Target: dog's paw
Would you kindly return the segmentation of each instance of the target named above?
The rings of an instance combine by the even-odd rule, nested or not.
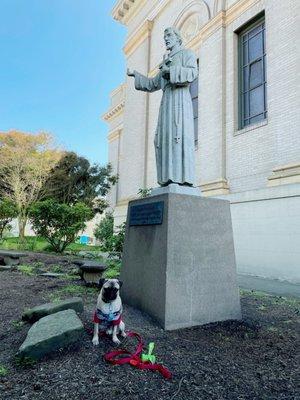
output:
[[[92,340],[92,342],[94,346],[98,346],[99,344],[99,338],[98,337],[94,337]]]
[[[122,331],[121,334],[122,337],[125,338],[127,337],[127,335],[125,331]]]
[[[117,337],[113,337],[112,339],[113,341],[116,345],[120,345],[121,342],[120,341]]]

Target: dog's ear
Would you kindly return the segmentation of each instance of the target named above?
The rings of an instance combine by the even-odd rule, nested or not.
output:
[[[99,280],[98,287],[101,289],[103,285],[104,285],[107,280],[104,278],[102,278]]]
[[[121,288],[123,284],[123,281],[119,280],[118,281],[120,289]]]

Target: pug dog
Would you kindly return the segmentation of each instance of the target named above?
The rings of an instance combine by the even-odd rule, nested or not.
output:
[[[94,332],[92,342],[96,347],[99,343],[99,325],[108,335],[112,335],[112,339],[115,344],[120,344],[120,341],[117,336],[119,332],[124,339],[126,336],[125,329],[125,325],[122,319],[122,302],[119,293],[119,291],[123,283],[117,279],[100,279],[99,283],[100,291],[97,301],[97,306],[93,317],[94,327]]]

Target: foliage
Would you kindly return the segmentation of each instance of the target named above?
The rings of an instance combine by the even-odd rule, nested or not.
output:
[[[37,362],[37,360],[29,356],[22,357],[17,355],[15,358],[15,364],[20,367],[30,367],[36,364]]]
[[[151,194],[152,188],[141,188],[137,191],[139,192],[137,194],[141,197],[139,198],[144,198],[149,196]]]
[[[102,213],[107,206],[107,202],[103,198],[108,192],[111,186],[115,184],[117,180],[117,176],[112,175],[112,168],[110,164],[102,167],[96,164],[92,165],[86,158],[78,156],[75,152],[66,152],[60,161],[53,169],[45,184],[45,199],[52,198],[61,203],[65,203],[71,205],[81,202],[92,208],[96,212]]]
[[[54,200],[46,200],[41,202],[38,202],[31,207],[30,214],[30,218],[33,229],[38,235],[44,237],[50,244],[54,251],[62,253],[70,243],[75,241],[78,232],[84,230],[86,226],[86,222],[93,217],[93,211],[83,203],[78,203],[74,205],[62,204],[59,203]]]
[[[114,232],[113,231],[114,224],[114,220],[112,212],[107,212],[104,217],[96,226],[94,232],[95,237],[100,241],[101,247],[104,251],[111,251],[112,247],[113,247],[112,240]]]
[[[6,133],[0,131],[0,197],[5,198],[13,202],[17,206],[19,225],[20,238],[24,239],[25,228],[30,207],[35,202],[40,200],[43,186],[50,172],[61,158],[63,153],[53,146],[53,139],[51,135],[44,133],[39,133],[35,135],[16,131],[10,131]]]
[[[96,227],[94,233],[95,237],[100,241],[101,247],[103,251],[114,252],[123,252],[123,247],[125,235],[125,223],[124,223],[117,227],[114,232],[114,221],[112,212],[107,212],[105,216]]]
[[[25,323],[24,321],[20,320],[13,320],[12,322],[12,326],[17,330],[21,330]]]
[[[93,298],[98,291],[99,291],[97,287],[89,287],[81,285],[75,284],[70,284],[49,294],[49,300],[52,302],[57,302],[63,299],[67,294],[67,296],[71,295],[76,296],[93,296]]]
[[[0,364],[0,378],[2,375],[2,377],[7,375],[8,374],[8,370],[4,365]]]
[[[46,252],[50,251],[53,252],[53,250],[47,241],[43,238],[38,236],[32,237],[26,237],[21,242],[18,237],[4,238],[0,245],[1,249],[14,250],[22,250],[39,251]],[[87,245],[76,243],[72,243],[67,246],[66,250],[70,251],[75,255],[80,251],[87,249]],[[94,251],[96,255],[101,250],[100,246],[90,246],[89,244],[88,249],[92,254]],[[97,255],[98,259],[100,257]]]
[[[26,275],[30,276],[34,275],[35,271],[35,267],[31,265],[19,265],[18,267],[18,271],[19,271]]]
[[[121,261],[109,261],[107,270],[104,273],[104,278],[111,279],[118,278],[120,274],[121,265]]]
[[[7,199],[3,199],[0,203],[0,240],[2,240],[5,229],[9,229],[10,225],[9,225],[13,218],[17,217],[18,214],[16,205],[11,201]]]

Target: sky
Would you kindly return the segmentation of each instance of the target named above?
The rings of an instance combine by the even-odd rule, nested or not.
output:
[[[58,144],[67,150],[74,151],[94,162],[105,164],[108,158],[108,148],[107,141],[108,125],[101,119],[101,115],[108,110],[110,104],[109,93],[123,82],[125,74],[125,63],[122,51],[125,42],[126,28],[112,19],[111,11],[117,0],[0,0],[0,131],[7,131],[13,129],[34,133],[42,130],[53,134]]]

